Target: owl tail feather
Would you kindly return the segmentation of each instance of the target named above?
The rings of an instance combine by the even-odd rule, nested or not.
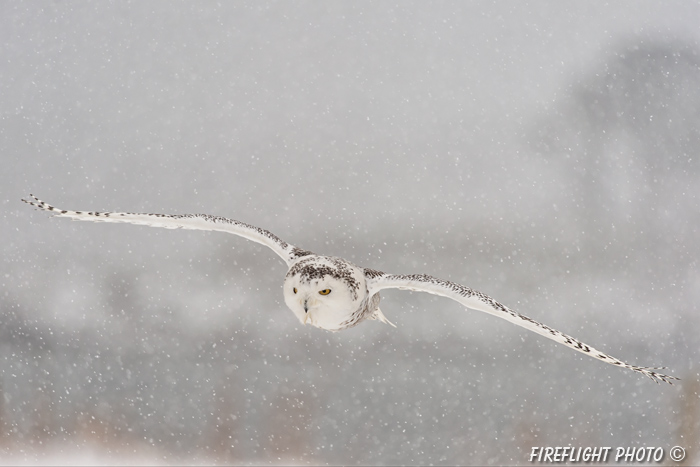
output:
[[[374,312],[371,316],[370,319],[377,320],[383,323],[390,325],[395,328],[397,327],[396,325],[388,320],[379,308],[376,308]]]

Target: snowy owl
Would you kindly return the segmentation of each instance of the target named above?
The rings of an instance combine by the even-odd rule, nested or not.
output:
[[[288,268],[283,285],[283,293],[285,302],[302,324],[308,324],[324,330],[337,331],[352,327],[367,319],[380,321],[394,326],[379,309],[380,291],[389,288],[425,292],[449,298],[469,308],[485,312],[501,318],[604,362],[629,369],[647,376],[656,382],[663,381],[670,384],[677,378],[656,372],[661,368],[630,365],[600,351],[574,338],[512,310],[486,295],[463,285],[422,274],[406,275],[384,273],[374,269],[359,267],[342,258],[318,255],[287,243],[268,231],[242,222],[221,217],[201,214],[167,215],[161,214],[71,211],[56,208],[31,195],[32,200],[21,200],[26,203],[59,216],[85,221],[128,223],[172,229],[186,229],[227,232],[267,246],[283,259]]]

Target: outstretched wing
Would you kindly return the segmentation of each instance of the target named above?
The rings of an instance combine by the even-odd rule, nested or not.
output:
[[[677,378],[656,372],[663,368],[634,366],[621,361],[594,348],[578,340],[512,310],[484,294],[465,286],[426,275],[399,275],[385,274],[377,271],[365,270],[369,279],[368,286],[370,295],[387,288],[395,288],[406,290],[425,292],[450,298],[469,308],[485,312],[504,319],[606,363],[630,369],[647,376],[656,382],[663,381],[672,385],[671,380],[679,380]]]
[[[59,209],[44,202],[30,194],[31,200],[22,199],[24,202],[43,210],[48,211],[60,217],[67,217],[75,220],[101,222],[127,223],[172,229],[185,229],[228,232],[269,247],[289,265],[297,258],[311,253],[298,248],[285,242],[270,232],[266,230],[238,221],[221,217],[202,214],[188,214],[176,215],[114,212],[74,211]]]

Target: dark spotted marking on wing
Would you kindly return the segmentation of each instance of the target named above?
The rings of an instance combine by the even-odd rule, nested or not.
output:
[[[364,268],[364,272],[366,277],[370,279],[371,279],[385,275],[386,274],[380,271],[368,268]]]
[[[163,218],[182,219],[202,219],[215,224],[229,224],[249,229],[256,232],[262,236],[268,238],[278,244],[285,250],[289,248],[289,244],[267,230],[242,222],[218,216],[214,216],[205,214],[187,214],[177,215],[155,214],[151,214],[154,216]]]
[[[295,247],[293,247],[291,251],[291,256],[293,259],[297,259],[301,257],[308,256],[314,254],[312,252]]]
[[[642,374],[657,382],[661,381],[672,384],[672,380],[678,380],[678,378],[660,373],[654,370],[661,370],[666,367],[644,367],[628,364],[616,358],[599,351],[588,345],[572,337],[513,310],[500,303],[489,296],[465,286],[449,281],[422,274],[406,275],[397,275],[385,274],[378,271],[365,269],[367,276],[377,284],[376,290],[384,288],[395,288],[427,292],[451,298],[459,302],[460,298],[469,299],[475,299],[487,307],[479,308],[474,302],[469,303],[465,300],[462,304],[466,306],[490,313],[512,322],[569,347],[605,362],[626,368]],[[382,283],[390,284],[382,287]]]

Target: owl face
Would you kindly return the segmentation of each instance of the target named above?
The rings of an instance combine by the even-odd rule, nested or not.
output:
[[[318,256],[306,256],[291,267],[285,278],[284,289],[285,302],[303,324],[308,324],[327,330],[340,330],[347,326],[347,322],[357,310],[361,307],[367,293],[364,275],[360,269],[349,263],[339,261],[335,258]]]

